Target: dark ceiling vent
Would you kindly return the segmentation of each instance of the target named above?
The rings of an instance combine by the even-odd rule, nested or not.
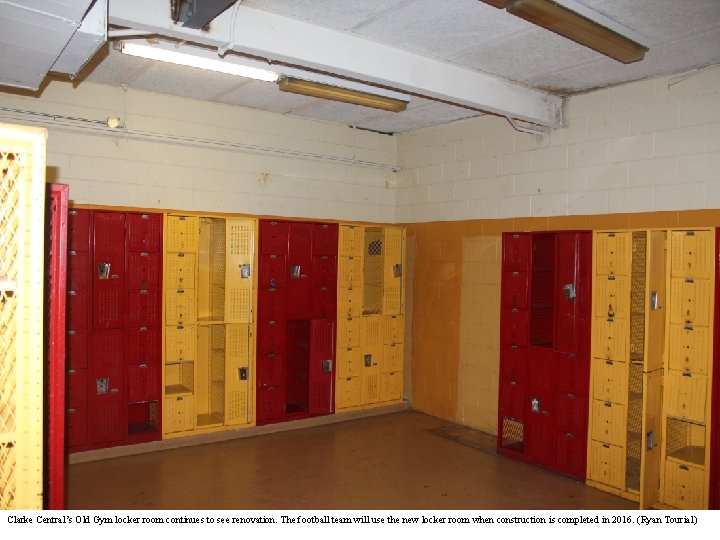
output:
[[[237,0],[170,0],[171,17],[174,22],[188,28],[208,30],[210,22],[232,5]]]

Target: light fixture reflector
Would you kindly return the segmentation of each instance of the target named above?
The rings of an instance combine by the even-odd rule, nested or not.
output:
[[[283,77],[278,80],[278,87],[282,91],[324,99],[359,105],[394,112],[400,112],[406,109],[408,102],[402,100],[346,88],[289,77]]]

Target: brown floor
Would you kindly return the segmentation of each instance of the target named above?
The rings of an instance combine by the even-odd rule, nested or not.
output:
[[[635,509],[636,504],[540,469],[499,457],[494,453],[494,440],[487,435],[460,427],[414,411],[405,411],[317,427],[119,458],[70,465],[67,478],[67,508],[72,510],[235,509],[408,509]]]

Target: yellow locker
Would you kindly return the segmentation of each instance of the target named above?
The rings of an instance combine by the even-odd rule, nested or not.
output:
[[[385,316],[383,320],[384,326],[383,332],[384,336],[384,343],[389,345],[390,344],[403,343],[404,339],[404,317],[401,315],[394,315],[392,316]]]
[[[620,446],[616,446],[599,441],[591,440],[590,447],[588,469],[588,476],[591,480],[622,490],[624,489],[625,479],[625,449]]]
[[[682,510],[705,509],[707,504],[705,498],[705,472],[703,468],[696,467],[688,464],[671,460],[666,460],[665,467],[664,496],[664,502],[669,505]]]
[[[709,349],[709,336],[707,327],[671,324],[669,339],[669,369],[679,371],[688,370],[695,374],[706,374],[711,360],[711,353]]]
[[[167,325],[186,325],[195,323],[197,320],[197,314],[196,295],[194,289],[168,289],[165,293],[165,319]]]
[[[593,358],[591,363],[593,396],[595,400],[607,401],[618,404],[627,404],[628,398],[628,370],[626,364],[609,360]]]
[[[363,293],[362,287],[356,284],[352,286],[340,288],[338,290],[338,317],[359,317],[362,315]]]
[[[166,259],[165,282],[165,288],[184,289],[195,289],[195,273],[196,261],[194,253],[184,252],[168,252]]]
[[[364,360],[364,364],[361,373],[361,405],[368,405],[380,402],[380,395],[381,383],[380,379],[381,375],[380,367],[374,359],[373,355],[365,355]]]
[[[360,347],[361,322],[361,318],[338,318],[337,325],[337,348],[357,347]]]
[[[404,252],[403,248],[404,244],[404,229],[392,227],[386,227],[384,231],[383,276],[383,315],[397,315],[403,312],[403,268]]]
[[[363,251],[364,233],[364,226],[346,225],[341,225],[339,229],[339,238],[338,255],[341,257],[361,256]]]
[[[338,275],[337,280],[339,288],[347,288],[353,285],[360,288],[363,280],[363,258],[358,256],[347,257],[343,256],[338,258]]]
[[[254,222],[250,220],[228,219],[226,223],[226,262],[225,285],[225,323],[250,323],[252,318],[253,293],[251,267],[254,256]]]
[[[673,277],[692,278],[711,278],[713,271],[714,248],[713,241],[713,233],[709,230],[702,231],[671,231],[671,271]]]
[[[198,232],[199,222],[197,217],[191,216],[184,216],[168,215],[166,222],[166,250],[172,252],[193,252],[197,251],[198,243]]]
[[[336,409],[341,409],[360,406],[361,400],[361,380],[359,376],[352,377],[348,377],[338,378],[336,381]]]
[[[337,347],[337,377],[344,379],[350,377],[356,377],[360,375],[362,363],[361,351],[359,347]]]
[[[632,251],[631,232],[602,232],[595,235],[596,274],[605,274],[629,275],[630,271],[630,259]]]
[[[627,362],[629,359],[629,348],[630,332],[629,321],[626,319],[615,319],[597,318],[594,320],[593,331],[594,337],[592,345],[593,349],[593,355],[597,358],[612,360],[618,362]]]
[[[192,430],[194,426],[194,420],[193,397],[188,395],[183,396],[170,396],[165,398],[163,410],[163,429],[165,433],[172,433]]]
[[[675,324],[688,324],[700,326],[708,326],[712,296],[712,285],[710,280],[706,279],[682,278],[672,278],[671,283],[671,290],[670,323]]]
[[[179,325],[177,326],[167,326],[165,332],[165,358],[166,362],[183,361],[191,361],[196,360],[197,337],[195,325],[184,326]]]
[[[592,406],[592,415],[591,438],[595,440],[617,446],[625,446],[627,437],[626,424],[626,418],[627,410],[625,405],[594,399]]]
[[[596,276],[596,283],[595,316],[598,318],[616,318],[627,319],[630,315],[630,277],[622,275],[612,275],[604,276]]]
[[[250,377],[249,368],[251,352],[250,326],[245,324],[227,324],[225,334],[226,340],[225,353],[225,424],[230,425],[246,424],[251,420],[250,390],[251,386],[249,382]]]
[[[383,347],[383,320],[381,316],[377,315],[373,316],[366,316],[361,319],[361,346],[364,352],[366,350],[380,351]]]
[[[666,405],[666,414],[702,423],[706,421],[706,416],[707,376],[686,371],[679,371],[669,370],[666,375],[665,385],[667,394]]]
[[[396,401],[402,399],[402,394],[403,374],[400,370],[395,372],[383,373],[381,377],[381,390],[380,401],[384,402],[391,401]]]
[[[385,344],[384,347],[383,361],[382,368],[383,373],[388,373],[401,371],[403,367],[403,344],[393,344],[389,345]]]
[[[180,361],[178,362],[166,363],[164,367],[164,389],[166,395],[190,394],[194,392],[195,386],[195,363],[191,361]]]

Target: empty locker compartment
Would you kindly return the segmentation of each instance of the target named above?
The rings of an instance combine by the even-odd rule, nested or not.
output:
[[[190,394],[194,393],[195,383],[195,363],[191,361],[183,361],[181,362],[166,362],[164,369],[164,381],[165,387],[164,392],[166,396],[172,396]]]
[[[666,456],[675,460],[692,464],[700,467],[704,467],[706,460],[706,426],[685,421],[679,418],[667,417],[665,434],[666,438]]]
[[[197,261],[198,265],[196,286],[197,316],[197,321],[223,321],[225,314],[226,234],[226,224],[224,219],[200,218],[198,244]]]
[[[596,318],[593,327],[593,356],[597,358],[623,363],[628,362],[629,358],[630,324],[628,320],[622,319],[614,319]]]
[[[260,253],[264,255],[269,254],[287,254],[288,246],[288,235],[289,223],[285,221],[264,220],[260,220],[259,224],[260,246]]]
[[[195,289],[195,253],[185,252],[176,253],[170,252],[166,256],[166,278],[165,287],[176,289]]]
[[[196,295],[194,289],[169,289],[165,291],[165,321],[166,325],[190,325],[197,322],[197,314]]]
[[[527,233],[503,233],[503,269],[510,271],[527,272],[530,270],[531,250],[531,235]]]
[[[281,375],[286,382],[287,392],[287,402],[286,413],[307,412],[309,399],[310,359],[311,338],[310,333],[310,321],[301,320],[299,321],[288,321],[287,326],[287,370],[285,374]]]
[[[344,225],[340,225],[338,232],[339,239],[338,244],[338,255],[342,257],[359,257],[363,254],[364,240],[364,226]]]
[[[194,394],[196,421],[195,425],[199,428],[213,426],[218,426],[224,424],[225,410],[225,327],[222,323],[213,325],[199,325],[197,329],[198,335],[198,342]]]
[[[624,490],[625,470],[625,454],[624,447],[612,445],[606,442],[591,440],[589,444],[588,471],[588,478],[593,481],[601,483],[620,490]]]
[[[197,338],[196,327],[192,325],[188,326],[177,325],[179,326],[167,326],[165,332],[165,362],[192,361],[196,359]]]
[[[592,413],[591,438],[595,440],[611,444],[615,446],[625,446],[627,439],[627,429],[626,419],[627,409],[624,405],[595,399],[592,405]]]
[[[627,232],[603,232],[601,233],[596,233],[594,238],[596,258],[595,266],[597,274],[608,275],[606,274],[625,275],[630,275],[630,260],[632,252],[632,246],[631,233]]]
[[[161,258],[159,253],[147,252],[128,252],[127,288],[131,290],[146,289],[158,289],[160,282],[160,270]]]
[[[665,386],[667,394],[666,401],[666,414],[701,423],[706,422],[707,376],[687,371],[680,371],[669,370],[666,375]]]
[[[664,494],[664,502],[673,507],[683,510],[701,510],[706,508],[707,500],[705,493],[705,469],[670,459],[667,459],[665,463]]]
[[[158,401],[148,401],[137,403],[129,403],[127,410],[127,435],[132,437],[147,436],[153,436],[160,433],[160,414]]]
[[[627,404],[628,394],[628,372],[627,365],[623,363],[593,358],[591,364],[593,392],[594,399],[602,401],[607,401],[620,404]]]
[[[402,381],[403,373],[400,371],[384,373],[381,376],[381,389],[380,402],[397,401],[402,399],[402,389],[403,379]]]
[[[669,334],[669,369],[677,371],[689,371],[693,373],[705,375],[711,362],[711,356],[709,347],[710,341],[707,327],[671,324]]]
[[[193,252],[197,251],[198,234],[198,218],[193,216],[184,216],[168,215],[166,223],[166,250],[169,252]]]
[[[711,281],[707,279],[683,278],[671,278],[670,320],[671,324],[686,324],[696,326],[708,326],[710,313],[711,299]]]
[[[709,230],[702,231],[671,231],[671,273],[672,277],[709,278],[713,275],[714,246],[713,241],[713,232]]]
[[[336,380],[335,387],[335,406],[336,410],[349,408],[359,406],[361,401],[361,380],[359,376],[354,376],[352,377],[341,377]]]
[[[155,253],[161,249],[162,241],[162,224],[163,218],[161,214],[133,213],[127,214],[127,247],[129,251],[151,252]]]

